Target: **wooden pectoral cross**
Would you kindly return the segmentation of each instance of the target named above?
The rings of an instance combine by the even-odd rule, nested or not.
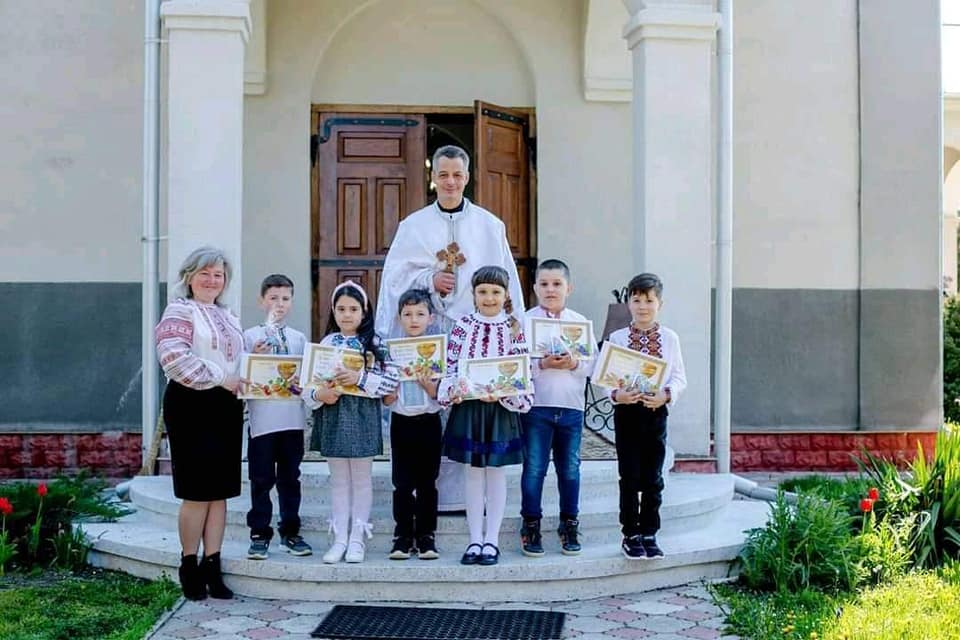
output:
[[[461,266],[465,263],[466,259],[464,255],[460,252],[459,244],[455,242],[451,242],[444,250],[440,250],[436,254],[437,259],[444,263],[443,271],[450,273],[454,273],[457,266]]]

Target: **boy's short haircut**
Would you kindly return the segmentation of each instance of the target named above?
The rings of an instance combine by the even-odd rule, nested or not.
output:
[[[406,290],[400,297],[398,303],[398,315],[402,312],[404,307],[422,304],[426,306],[430,314],[434,314],[434,309],[430,293],[425,289],[415,289]]]
[[[294,292],[294,283],[290,278],[282,274],[270,274],[261,282],[260,293],[261,297],[265,295],[270,288],[279,287],[289,288],[292,296]]]
[[[565,280],[570,281],[570,269],[566,263],[558,259],[548,259],[541,262],[538,266],[535,273],[535,278],[538,277],[540,272],[544,270],[558,270],[562,271]]]
[[[662,298],[663,284],[660,278],[656,274],[650,273],[642,273],[632,278],[627,286],[627,293],[629,297],[635,294],[642,294],[653,291],[658,299]]]

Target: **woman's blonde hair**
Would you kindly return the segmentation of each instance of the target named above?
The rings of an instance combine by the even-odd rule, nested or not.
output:
[[[223,266],[225,278],[224,288],[214,301],[218,306],[224,306],[221,300],[232,278],[232,268],[223,250],[210,246],[203,246],[194,250],[185,258],[178,272],[179,280],[174,290],[174,297],[192,299],[194,294],[188,284],[195,274],[205,268],[218,265]]]

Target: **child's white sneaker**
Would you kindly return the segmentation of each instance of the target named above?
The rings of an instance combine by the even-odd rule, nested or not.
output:
[[[327,564],[335,564],[341,561],[344,557],[344,555],[347,550],[347,545],[343,542],[335,542],[326,553],[322,556],[322,561]]]
[[[362,563],[365,559],[365,543],[361,540],[350,540],[345,556],[345,561],[348,563]]]

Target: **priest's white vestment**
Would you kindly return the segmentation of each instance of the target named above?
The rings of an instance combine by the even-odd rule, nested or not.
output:
[[[447,332],[459,318],[474,311],[471,278],[475,270],[481,266],[496,265],[506,269],[510,279],[509,293],[513,306],[513,316],[522,320],[524,312],[523,296],[514,260],[509,247],[503,222],[488,211],[464,198],[463,211],[449,213],[442,211],[435,202],[407,216],[399,225],[385,261],[377,305],[375,327],[378,334],[385,338],[400,337],[397,303],[401,295],[410,288],[423,288],[431,293],[439,325]],[[440,296],[433,284],[433,276],[446,265],[436,255],[455,241],[466,262],[455,268],[456,284],[454,290],[446,296]]]

